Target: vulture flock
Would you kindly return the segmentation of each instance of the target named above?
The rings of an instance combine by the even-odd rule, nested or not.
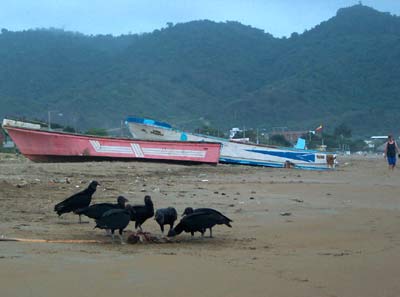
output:
[[[154,206],[151,197],[148,195],[144,196],[144,205],[133,205],[127,204],[128,200],[122,196],[118,196],[116,204],[110,203],[105,203],[91,204],[92,197],[99,185],[98,181],[92,181],[86,189],[73,195],[61,202],[55,205],[54,210],[59,216],[65,213],[73,212],[75,214],[79,215],[79,221],[81,224],[81,216],[84,215],[94,220],[96,224],[95,228],[104,229],[112,236],[112,242],[114,242],[114,233],[117,229],[121,243],[124,243],[122,236],[124,229],[129,225],[130,221],[135,221],[135,228],[143,232],[142,225],[150,218],[154,217],[155,221],[159,224],[161,231],[164,235],[164,225],[169,225],[168,237],[172,237],[178,235],[184,231],[189,233],[193,236],[195,232],[200,232],[202,237],[208,228],[210,236],[212,238],[212,228],[216,225],[224,225],[231,227],[232,220],[213,208],[199,208],[195,209],[188,207],[184,210],[181,221],[174,227],[174,224],[178,217],[176,209],[172,207],[158,209],[154,213]]]

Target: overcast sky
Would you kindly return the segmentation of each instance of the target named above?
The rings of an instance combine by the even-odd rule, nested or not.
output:
[[[87,34],[111,34],[115,35],[148,32],[165,27],[167,22],[178,23],[207,19],[219,22],[230,20],[261,29],[277,37],[288,36],[293,32],[301,33],[306,29],[310,29],[321,22],[334,16],[339,8],[351,6],[359,2],[355,0],[190,0],[49,0],[0,0],[0,28],[16,31],[35,28],[59,28],[70,31],[75,31]],[[400,16],[400,0],[363,0],[363,4],[384,12],[388,12]]]

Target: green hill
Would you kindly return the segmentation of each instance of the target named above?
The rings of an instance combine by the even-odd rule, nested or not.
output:
[[[47,110],[57,110],[63,113],[58,122],[85,129],[91,127],[111,128],[119,126],[121,120],[130,115],[151,117],[187,129],[193,129],[206,123],[224,130],[234,126],[268,129],[277,126],[285,126],[291,129],[312,129],[323,123],[328,131],[343,123],[351,127],[354,135],[400,133],[400,127],[397,120],[400,109],[400,18],[362,5],[339,9],[336,16],[301,34],[294,34],[289,38],[278,39],[261,30],[235,22],[217,23],[205,20],[173,25],[143,35],[103,36],[90,36],[54,29],[13,32],[2,29],[0,36],[0,118],[8,115],[47,119]]]

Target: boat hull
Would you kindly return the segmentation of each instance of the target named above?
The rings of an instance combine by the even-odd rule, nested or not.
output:
[[[17,146],[21,153],[31,160],[37,162],[60,161],[79,161],[102,160],[144,160],[165,161],[188,162],[210,163],[215,164],[219,161],[220,145],[216,143],[198,142],[150,141],[136,140],[121,138],[113,138],[90,136],[40,130],[36,130],[24,128],[8,126],[3,126]]]
[[[236,142],[230,141],[227,139],[212,137],[204,135],[188,133],[172,128],[168,124],[160,125],[156,124],[160,122],[149,123],[150,120],[135,118],[128,118],[126,122],[133,137],[143,139],[184,141],[182,140],[195,141],[199,141],[216,142],[222,144],[220,155],[220,162],[225,163],[257,166],[276,167],[281,168],[286,167],[315,170],[323,170],[335,168],[335,163],[336,155],[324,152],[309,150],[302,150],[298,149]]]

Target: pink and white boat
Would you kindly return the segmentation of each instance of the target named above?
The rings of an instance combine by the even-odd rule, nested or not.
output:
[[[22,154],[31,160],[37,162],[70,161],[111,160],[157,160],[183,162],[193,162],[217,164],[220,156],[220,143],[202,142],[160,141],[136,140],[125,138],[117,138],[93,136],[51,131],[41,129],[40,125],[4,119],[2,127],[10,136]]]

